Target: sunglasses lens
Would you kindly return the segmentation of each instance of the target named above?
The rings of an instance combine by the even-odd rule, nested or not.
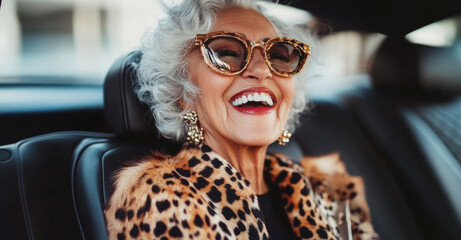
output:
[[[247,48],[243,42],[235,38],[231,37],[222,36],[220,37],[212,38],[205,42],[206,57],[208,58],[213,65],[215,67],[221,71],[228,72],[238,72],[245,66],[245,62],[248,55]]]
[[[278,71],[284,73],[294,73],[299,71],[300,66],[302,57],[304,56],[300,50],[289,43],[285,42],[277,42],[272,45],[268,51],[268,56],[272,67]]]

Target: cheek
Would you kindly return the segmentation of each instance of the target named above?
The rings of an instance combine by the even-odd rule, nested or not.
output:
[[[200,83],[200,80],[199,75],[200,77],[203,73],[202,65],[200,61],[200,55],[198,55],[195,51],[188,56],[187,65],[188,63],[188,72],[192,82],[197,86],[199,87]]]
[[[191,54],[188,60],[188,70],[191,77],[192,82],[200,89],[200,96],[204,95],[207,97],[213,95],[217,95],[217,92],[221,89],[225,87],[226,80],[220,79],[221,75],[214,72],[209,68],[203,60],[201,55],[198,51]]]
[[[214,106],[218,104],[222,104],[225,97],[225,94],[229,86],[229,80],[225,79],[219,75],[210,70],[207,66],[203,64],[204,65],[199,66],[194,70],[196,73],[192,80],[195,85],[200,89],[200,93],[198,97],[198,103],[202,102],[204,105]]]
[[[206,103],[208,100],[213,98],[212,93],[213,86],[211,83],[213,82],[213,78],[208,70],[208,67],[204,64],[200,54],[192,53],[188,60],[188,71],[192,82],[199,90],[199,94],[196,100],[195,105],[191,107],[194,108],[199,107],[196,105],[201,105],[202,103]]]
[[[287,95],[289,96],[290,102],[290,104],[293,99],[293,97],[295,93],[295,80],[293,79],[291,79],[287,85],[286,83],[287,88],[286,89]]]
[[[213,115],[213,113],[222,113],[222,111],[226,110],[226,102],[227,100],[226,93],[229,87],[229,85],[226,80],[215,76],[217,75],[213,73],[209,74],[203,74],[198,80],[196,85],[200,88],[200,93],[197,100],[196,105],[207,110],[209,115]]]
[[[284,104],[283,103],[284,110],[286,115],[288,115],[289,110],[295,93],[295,83],[293,78],[289,79],[283,79],[281,80],[285,80],[279,84],[281,92],[283,96],[283,100]]]
[[[222,122],[222,118],[226,116],[226,112],[225,94],[229,86],[229,80],[214,72],[202,61],[197,62],[191,62],[189,69],[192,82],[198,87],[200,92],[193,107],[192,108],[199,112],[202,124],[208,125],[212,122]],[[202,59],[198,58],[196,61]]]

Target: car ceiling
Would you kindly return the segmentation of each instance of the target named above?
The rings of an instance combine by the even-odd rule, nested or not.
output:
[[[367,32],[379,32],[391,36],[403,36],[410,32],[433,22],[461,13],[461,0],[360,0],[351,0],[347,1],[341,0],[282,0],[280,3],[305,10],[311,13],[319,19],[319,22],[327,25],[331,27],[333,31],[351,30],[355,30]]]

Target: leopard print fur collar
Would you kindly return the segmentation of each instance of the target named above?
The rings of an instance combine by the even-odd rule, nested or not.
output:
[[[105,215],[110,239],[270,239],[259,207],[258,200],[248,181],[224,159],[205,145],[198,146],[186,145],[177,156],[172,157],[156,154],[120,171],[115,177],[115,189],[105,209]],[[295,235],[300,239],[342,239],[339,226],[344,218],[341,214],[340,207],[347,199],[350,209],[350,220],[353,239],[379,239],[371,224],[363,190],[363,182],[361,178],[347,175],[344,165],[335,154],[320,158],[304,158],[299,165],[289,160],[286,156],[279,154],[268,154],[265,161],[265,174],[269,175],[272,183],[279,187],[285,210]]]

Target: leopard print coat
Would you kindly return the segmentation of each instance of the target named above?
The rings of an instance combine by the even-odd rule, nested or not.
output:
[[[250,186],[250,182],[225,160],[206,145],[197,146],[187,145],[174,157],[155,154],[132,166],[125,168],[115,176],[115,189],[106,207],[105,214],[110,239],[270,239],[256,195]],[[379,239],[371,224],[367,204],[365,200],[363,182],[361,178],[347,175],[344,165],[335,154],[319,158],[304,158],[299,165],[290,161],[286,156],[279,154],[268,154],[265,160],[265,170],[273,184],[279,188],[284,206],[294,234],[300,239],[342,239],[340,232],[341,214],[339,210],[341,203],[349,202],[352,234],[354,239]]]

